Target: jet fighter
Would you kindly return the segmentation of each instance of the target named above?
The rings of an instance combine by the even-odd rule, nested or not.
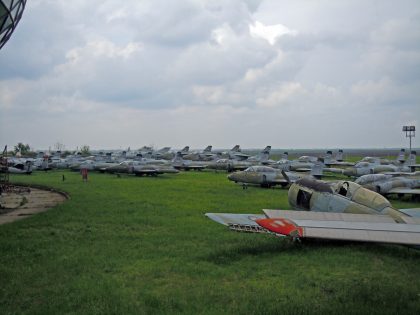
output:
[[[377,174],[391,172],[410,172],[415,167],[416,157],[416,152],[412,151],[409,156],[408,160],[398,165],[392,164],[384,164],[378,159],[371,159],[369,163],[365,157],[365,159],[357,163],[352,167],[344,169],[343,172],[344,175],[356,177],[369,174]]]
[[[416,172],[414,173],[376,174],[372,174],[364,175],[358,178],[355,182],[370,190],[375,191],[383,195],[396,194],[400,196],[407,194],[415,195],[420,196],[420,189],[415,189],[420,187],[420,172]]]
[[[237,171],[232,173],[228,175],[228,179],[237,183],[242,183],[243,185],[254,184],[269,188],[276,185],[280,185],[283,187],[285,187],[299,179],[307,176],[322,177],[322,165],[317,163],[312,169],[310,174],[306,173],[287,172],[270,167],[266,166],[252,166],[243,171]]]

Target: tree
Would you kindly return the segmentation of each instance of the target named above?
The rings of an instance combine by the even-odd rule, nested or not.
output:
[[[80,150],[80,151],[83,156],[90,155],[90,147],[87,145],[83,145]]]
[[[14,153],[17,154],[15,153],[19,152],[23,155],[27,154],[30,150],[30,148],[29,144],[24,145],[23,143],[19,142],[18,144],[14,146]]]

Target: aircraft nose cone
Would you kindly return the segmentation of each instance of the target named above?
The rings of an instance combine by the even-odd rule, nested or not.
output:
[[[229,174],[227,177],[229,180],[234,181],[235,181],[235,174],[231,173],[233,174]]]

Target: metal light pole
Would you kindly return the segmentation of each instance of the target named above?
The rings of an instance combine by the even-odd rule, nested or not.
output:
[[[412,138],[415,137],[415,126],[403,126],[403,130],[401,131],[405,132],[406,137],[409,138],[410,147],[410,151],[411,153],[412,142]]]

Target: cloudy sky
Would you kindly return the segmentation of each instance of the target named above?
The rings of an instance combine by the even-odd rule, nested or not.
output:
[[[0,145],[25,142],[36,148],[47,148],[60,141],[69,149],[86,144],[94,148],[136,148],[147,145],[180,147],[186,145],[198,148],[211,144],[218,148],[230,147],[237,143],[246,148],[270,145],[276,148],[398,147],[408,144],[401,130],[402,125],[413,124],[420,128],[420,4],[418,0],[340,0],[261,1],[255,0],[192,0],[188,1],[156,0],[29,0],[22,19],[14,34],[0,52]]]

